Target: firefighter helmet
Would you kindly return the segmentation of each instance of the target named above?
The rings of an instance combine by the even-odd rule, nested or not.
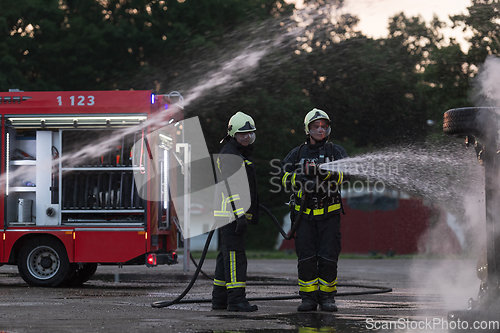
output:
[[[314,110],[309,111],[306,115],[304,119],[304,129],[306,134],[309,135],[309,125],[313,122],[320,119],[324,119],[327,120],[327,121],[330,126],[330,119],[327,113],[326,112],[316,108],[312,109]],[[330,133],[330,127],[329,125],[327,135],[331,134]]]
[[[239,111],[231,117],[229,121],[228,128],[228,135],[234,138],[236,133],[251,132],[255,131],[256,129],[254,120],[248,115],[240,111]]]

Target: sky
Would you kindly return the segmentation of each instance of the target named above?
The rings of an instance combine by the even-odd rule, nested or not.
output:
[[[426,22],[430,22],[435,14],[444,22],[451,26],[451,22],[448,18],[449,15],[464,14],[468,13],[467,7],[472,5],[472,0],[345,0],[344,12],[353,14],[358,17],[360,21],[357,27],[368,37],[377,38],[382,38],[387,37],[388,33],[387,27],[388,27],[389,18],[403,11],[406,16],[415,16],[419,14],[423,17]],[[464,35],[460,29],[450,29],[442,30],[446,37],[455,37],[460,43],[463,39]],[[301,8],[303,0],[286,0],[289,2],[296,3],[297,8]]]

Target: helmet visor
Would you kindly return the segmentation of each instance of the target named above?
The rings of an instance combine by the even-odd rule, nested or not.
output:
[[[235,133],[235,138],[237,141],[239,143],[244,146],[246,146],[254,143],[256,137],[255,132],[251,131],[253,132],[239,132]]]
[[[318,119],[320,120],[313,121],[309,126],[309,133],[313,138],[314,140],[319,141],[329,136],[331,131],[331,128],[326,120],[322,119]]]

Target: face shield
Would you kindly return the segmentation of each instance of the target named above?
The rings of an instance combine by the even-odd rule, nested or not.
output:
[[[331,131],[331,127],[330,127],[328,122],[324,119],[318,119],[320,120],[313,121],[309,126],[309,133],[312,138],[316,141],[320,141],[329,136]]]
[[[235,138],[237,141],[239,143],[244,146],[247,146],[254,143],[256,137],[255,132],[239,132],[235,133]]]

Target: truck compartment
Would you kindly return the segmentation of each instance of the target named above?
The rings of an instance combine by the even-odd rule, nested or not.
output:
[[[10,127],[7,131],[7,156],[8,164],[6,188],[7,197],[6,214],[8,225],[63,225],[104,224],[145,225],[145,202],[138,193],[133,176],[144,170],[144,166],[133,162],[134,144],[143,137],[141,131],[127,131],[123,129],[58,129],[54,130],[22,129]]]

